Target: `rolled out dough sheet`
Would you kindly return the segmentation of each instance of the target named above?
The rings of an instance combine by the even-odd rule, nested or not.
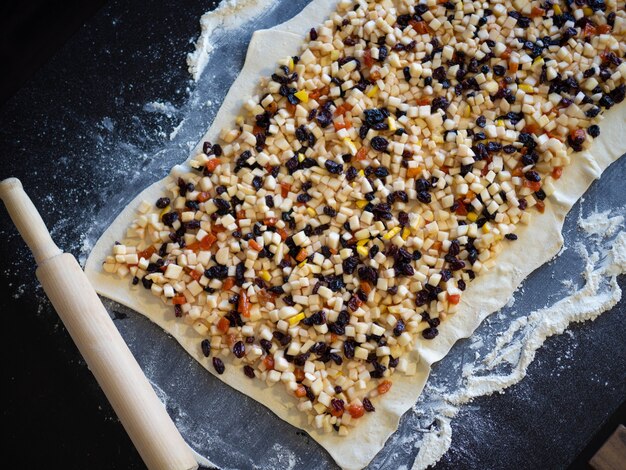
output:
[[[442,359],[458,339],[469,337],[484,319],[504,306],[522,281],[533,271],[556,255],[564,243],[561,233],[564,218],[573,205],[608,166],[626,152],[626,102],[608,111],[600,126],[602,133],[589,150],[574,154],[557,185],[557,191],[547,200],[545,213],[535,213],[530,225],[519,230],[517,242],[506,247],[498,257],[495,268],[477,277],[463,294],[460,311],[442,323],[439,336],[434,340],[417,342],[412,354],[419,362],[416,375],[408,377],[399,372],[393,375],[394,387],[376,404],[376,413],[367,413],[346,437],[321,433],[307,424],[305,416],[294,407],[289,408],[285,405],[294,401],[282,387],[268,387],[262,382],[249,380],[238,367],[227,367],[223,375],[216,375],[219,379],[263,404],[284,420],[305,431],[332,455],[337,463],[344,469],[361,469],[371,461],[397,427],[401,416],[414,404],[424,388],[433,363]],[[128,281],[103,272],[102,265],[115,241],[123,239],[127,228],[137,216],[137,208],[143,200],[154,201],[163,195],[171,178],[189,171],[189,158],[186,162],[173,168],[171,175],[142,191],[118,216],[97,242],[86,263],[85,271],[98,293],[143,314],[173,336],[187,352],[212,374],[216,374],[200,350],[200,336],[190,327],[175,319],[169,306],[143,289],[131,289]],[[254,94],[259,78],[273,73],[277,60],[297,54],[307,32],[324,21],[335,8],[336,0],[314,0],[296,18],[268,30],[260,30],[253,35],[242,71],[228,93],[212,125],[191,155],[195,155],[204,140],[216,142],[220,129],[232,125],[244,101]]]

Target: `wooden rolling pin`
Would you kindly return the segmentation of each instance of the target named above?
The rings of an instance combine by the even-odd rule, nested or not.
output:
[[[161,403],[78,263],[72,255],[61,251],[53,241],[39,213],[23,189],[21,182],[14,177],[0,182],[0,195],[13,221],[32,252],[38,265],[36,275],[56,310],[148,468],[156,470],[187,470],[199,468],[195,458]]]

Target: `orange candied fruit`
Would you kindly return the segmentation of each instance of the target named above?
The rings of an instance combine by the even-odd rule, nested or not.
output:
[[[347,409],[352,418],[357,419],[363,416],[365,412],[365,411],[364,407],[360,404],[356,403],[353,403],[349,405]]]
[[[230,327],[230,323],[229,320],[224,317],[223,317],[218,321],[217,328],[221,333],[226,333]]]
[[[551,174],[552,178],[556,180],[557,180],[561,177],[563,172],[563,168],[561,167],[556,167],[552,170]]]
[[[377,387],[377,390],[379,394],[384,394],[388,392],[391,388],[392,384],[392,382],[388,380],[384,380],[384,381],[380,383]]]

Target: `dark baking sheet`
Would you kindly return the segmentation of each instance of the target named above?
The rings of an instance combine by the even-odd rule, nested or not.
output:
[[[238,33],[224,38],[200,84],[190,82],[183,51],[191,50],[191,40],[197,35],[199,18],[213,3],[187,0],[146,4],[142,2],[112,2],[94,17],[0,112],[1,177],[19,176],[60,246],[83,260],[93,242],[122,207],[144,186],[164,176],[172,165],[185,159],[189,149],[207,128],[240,67],[252,29],[271,26],[296,14],[307,1],[283,2],[279,8]],[[4,294],[0,299],[0,311],[4,314],[3,371],[6,398],[3,411],[7,463],[63,464],[64,468],[121,469],[143,468],[143,464],[36,282],[32,258],[2,211],[0,217],[0,283]],[[598,428],[626,397],[625,301],[594,322],[573,326],[571,334],[549,339],[530,368],[528,376],[505,394],[480,398],[453,420],[453,448],[435,468],[562,468],[571,462]],[[251,468],[253,464],[274,468],[288,468],[291,454],[296,451],[295,469],[332,467],[330,458],[307,436],[277,419],[271,412],[219,382],[190,360],[174,341],[142,317],[107,301],[106,305],[152,381],[167,395],[168,409],[196,450],[205,449],[216,463],[231,468]],[[553,297],[549,280],[554,272],[578,272],[577,259],[565,257],[535,273],[516,302],[516,310],[537,308]],[[582,211],[625,206],[626,196],[618,190],[626,173],[625,159],[613,165],[587,195]],[[410,467],[416,451],[402,447],[396,442],[374,460],[372,468]],[[458,359],[469,350],[465,341],[434,370],[433,383],[458,373]],[[255,422],[254,455],[246,458],[241,446],[252,445],[235,423]],[[220,440],[195,442],[209,431],[220,430]],[[578,206],[567,223],[574,238]],[[403,421],[404,432],[415,424],[413,415]],[[154,103],[165,104],[166,112],[155,112]],[[175,136],[171,134],[184,119]]]

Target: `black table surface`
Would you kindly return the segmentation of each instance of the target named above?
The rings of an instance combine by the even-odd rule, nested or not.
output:
[[[177,124],[175,117],[146,111],[144,104],[158,97],[176,106],[183,106],[195,84],[190,81],[182,51],[190,51],[200,15],[210,8],[213,2],[193,0],[148,3],[112,1],[96,13],[32,79],[0,108],[0,136],[1,152],[0,179],[12,176],[21,178],[58,244],[65,250],[84,258],[85,234],[104,229],[98,215],[122,206],[118,197],[131,176],[137,190],[166,175],[170,166],[153,157]],[[5,461],[10,467],[54,464],[69,469],[136,469],[145,468],[104,396],[34,278],[34,261],[2,209],[0,213],[0,307],[4,320],[2,349],[4,401],[2,409]],[[518,386],[541,395],[541,400],[522,401],[508,394],[479,398],[482,408],[488,407],[492,427],[475,434],[466,431],[471,428],[471,412],[462,413],[453,423],[455,445],[435,468],[466,468],[470,461],[485,468],[536,468],[536,462],[545,461],[545,468],[562,468],[575,461],[576,457],[607,419],[624,420],[617,410],[626,395],[626,310],[624,300],[596,321],[573,327],[573,335],[551,338],[541,350],[526,379]],[[525,424],[529,434],[515,441],[499,439],[499,426],[509,420]],[[549,373],[557,367],[566,351],[573,368],[560,368],[558,378]],[[574,339],[585,347],[567,348]],[[203,127],[207,127],[212,116],[208,112]],[[187,156],[180,148],[180,162]]]

